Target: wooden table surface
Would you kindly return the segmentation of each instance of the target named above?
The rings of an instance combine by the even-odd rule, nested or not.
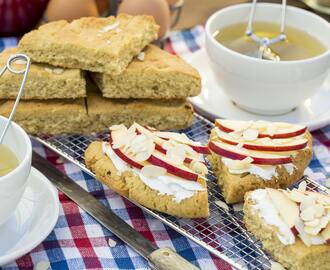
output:
[[[200,24],[204,24],[209,16],[216,11],[224,7],[235,4],[241,3],[252,2],[245,0],[185,0],[185,4],[183,10],[181,18],[176,28],[177,29],[189,28],[195,25]],[[302,8],[309,9],[302,1],[298,0],[288,0],[288,4],[291,5],[297,6]],[[267,1],[259,1],[262,2],[272,2],[279,3],[283,1],[279,0],[269,0]],[[330,16],[322,16],[330,21]]]

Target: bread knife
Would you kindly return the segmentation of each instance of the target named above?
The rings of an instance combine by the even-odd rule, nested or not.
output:
[[[148,261],[149,264],[152,269],[163,270],[197,270],[198,268],[186,260],[170,248],[159,248],[136,231],[110,209],[104,205],[93,196],[60,171],[45,159],[35,152],[33,152],[32,163],[33,166],[44,174],[56,187],[90,215],[102,225],[131,247]]]

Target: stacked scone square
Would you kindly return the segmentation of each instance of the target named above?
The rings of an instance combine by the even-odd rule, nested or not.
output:
[[[21,40],[17,50],[6,50],[1,57],[3,65],[10,54],[17,52],[26,53],[32,60],[32,64],[23,98],[18,107],[15,120],[29,132],[35,134],[86,133],[103,131],[113,124],[122,124],[130,125],[134,122],[138,122],[144,125],[151,125],[159,129],[167,129],[184,128],[191,124],[193,117],[192,106],[186,101],[186,97],[197,95],[201,89],[199,73],[180,58],[149,44],[156,39],[159,27],[151,16],[133,16],[121,14],[116,17],[100,18],[89,17],[76,20],[70,23],[63,21],[52,22],[42,26],[38,29],[26,34]],[[3,79],[7,82],[1,83],[0,94],[1,99],[12,99],[16,97],[20,81],[10,73]],[[3,116],[9,114],[13,101],[7,101],[0,105],[0,112]],[[90,76],[96,84],[91,83]]]

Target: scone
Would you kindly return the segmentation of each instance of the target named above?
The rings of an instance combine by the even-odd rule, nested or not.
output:
[[[100,73],[93,73],[92,76],[95,82],[101,90],[104,97],[113,98],[126,98],[171,99],[178,99],[198,95],[201,90],[201,79],[198,72],[191,66],[178,56],[173,55],[153,45],[148,45],[143,52],[130,63],[127,68],[119,75],[111,75]]]
[[[31,134],[54,134],[77,133],[85,133],[89,128],[90,123],[88,119],[84,98],[71,100],[70,99],[46,100],[28,100],[30,101],[23,100],[19,103],[13,120],[20,125],[25,131]],[[8,117],[14,105],[14,100],[4,101],[0,106],[0,115]]]
[[[88,146],[85,153],[85,162],[87,167],[96,174],[96,178],[120,194],[146,207],[174,216],[189,218],[207,217],[209,214],[207,188],[204,175],[208,172],[201,153],[195,151],[206,147],[190,140],[185,136],[177,133],[161,132],[155,133],[135,123],[128,129],[123,125],[117,125],[110,127],[110,138],[108,142],[95,141]],[[159,137],[165,135],[167,139]]]
[[[24,90],[21,99],[56,99],[77,98],[86,97],[86,83],[83,71],[78,69],[67,69],[57,68],[49,65],[43,64],[32,63],[30,67]],[[2,75],[0,82],[0,99],[16,99],[22,80],[22,76],[18,76],[8,71]],[[16,54],[19,52],[16,48],[8,48],[0,54],[0,67],[4,66],[11,55]],[[25,63],[20,60],[20,62],[16,61],[13,65],[15,69],[19,70],[25,67]]]
[[[260,188],[270,187],[275,188],[285,188],[295,182],[302,177],[304,170],[308,165],[312,157],[312,138],[306,127],[284,123],[273,123],[262,121],[241,121],[223,120],[217,119],[216,126],[210,133],[209,147],[212,153],[208,157],[218,180],[218,184],[222,192],[227,203],[235,203],[242,202],[246,192]]]
[[[70,23],[64,20],[52,22],[41,26],[38,29],[25,34],[19,43],[19,50],[29,55],[33,61],[44,63],[67,68],[79,68],[85,70],[110,74],[118,74],[122,72],[136,55],[148,44],[157,38],[157,34],[159,27],[151,16],[132,16],[125,14],[121,14],[116,17],[99,18],[93,17],[86,17],[75,20]]]
[[[246,194],[244,206],[244,221],[247,229],[255,235],[262,243],[264,249],[272,255],[274,259],[290,270],[309,270],[313,269],[322,270],[326,270],[330,269],[330,196],[310,191],[306,191],[306,183],[302,182],[298,189],[288,190],[281,190],[266,188],[253,191]]]
[[[110,125],[122,123],[129,125],[137,121],[145,125],[151,125],[156,127],[161,130],[166,129],[173,129],[184,128],[190,126],[193,120],[193,110],[191,105],[185,100],[159,100],[155,101],[147,100],[114,100],[103,98],[100,93],[94,92],[89,92],[87,99],[72,99],[34,100],[24,100],[20,101],[15,114],[14,120],[26,130],[29,134],[46,134],[51,135],[71,133],[82,134],[90,134],[94,132],[102,132],[107,130]],[[0,102],[0,115],[8,117],[14,104],[13,100],[7,100]]]
[[[139,99],[113,99],[103,98],[101,94],[96,92],[88,92],[87,102],[88,114],[92,121],[90,127],[91,131],[96,131],[101,129],[106,130],[109,126],[121,123],[128,126],[136,122],[140,123],[142,125],[149,125],[161,130],[172,129],[180,129],[188,127],[192,124],[193,118],[193,109],[191,104],[185,99],[161,100]]]

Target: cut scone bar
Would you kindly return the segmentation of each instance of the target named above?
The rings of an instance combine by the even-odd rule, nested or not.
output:
[[[159,27],[151,16],[132,16],[125,14],[121,14],[116,17],[99,18],[93,17],[87,17],[72,21],[71,24],[63,20],[49,23],[42,26],[38,29],[25,34],[19,43],[19,50],[29,55],[33,61],[44,63],[48,63],[53,65],[68,68],[77,68],[85,70],[110,74],[120,74],[127,66],[131,61],[144,47],[157,38],[157,34]]]
[[[153,45],[148,45],[140,55],[134,59],[120,75],[111,75],[103,73],[92,73],[92,77],[102,92],[104,97],[113,98],[137,98],[160,99],[169,99],[182,98],[199,95],[201,88],[201,79],[199,73],[189,64],[179,57],[171,54]]]
[[[270,187],[275,188],[286,188],[301,178],[312,157],[312,136],[304,126],[294,125],[286,123],[274,123],[262,121],[237,121],[217,119],[215,123],[216,127],[212,130],[210,135],[209,146],[211,153],[208,157],[211,163],[226,202],[233,203],[243,202],[245,193],[260,188]]]
[[[45,64],[32,63],[30,67],[28,76],[22,96],[22,99],[53,99],[80,98],[86,96],[86,84],[83,71],[79,69],[65,69],[59,68]],[[0,83],[0,95],[1,99],[15,99],[21,84],[22,76],[18,76],[10,72],[6,72],[1,76]],[[17,48],[11,48],[4,51],[0,54],[0,67],[4,66],[10,56],[18,53]],[[26,63],[22,62],[14,62],[13,67],[18,70],[24,68]]]
[[[183,128],[191,125],[193,118],[193,112],[192,107],[186,100],[162,100],[155,102],[148,100],[117,100],[105,99],[99,94],[93,92],[88,94],[87,99],[63,100],[46,100],[48,101],[34,100],[28,101],[22,100],[18,106],[15,116],[14,121],[21,125],[29,134],[53,134],[74,133],[89,134],[93,132],[99,132],[106,131],[109,126],[116,124],[125,124],[129,125],[135,122],[139,122],[143,125],[149,125],[161,129]],[[0,114],[6,116],[10,114],[14,101],[7,101],[0,105]]]

